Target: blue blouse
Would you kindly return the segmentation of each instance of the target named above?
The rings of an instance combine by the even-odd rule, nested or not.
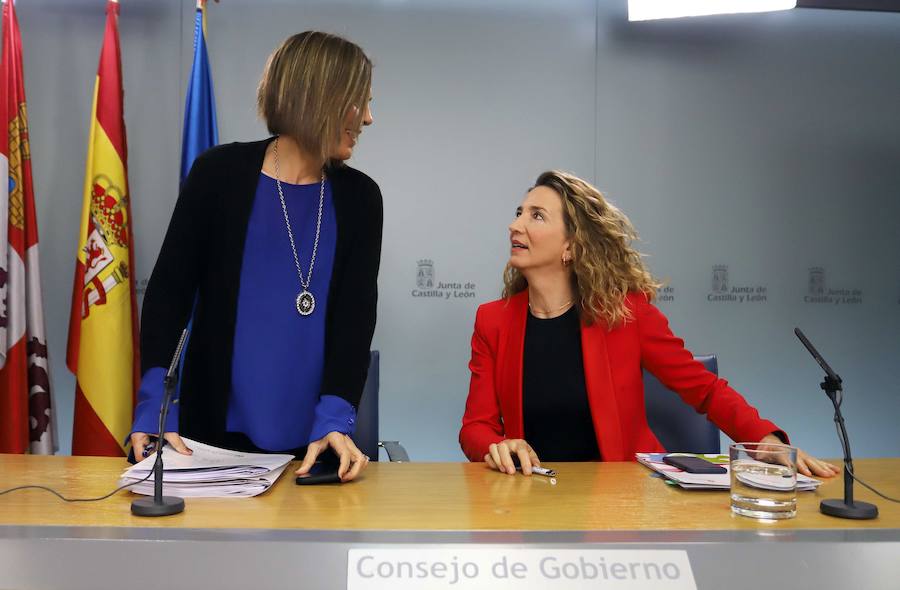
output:
[[[324,359],[325,321],[330,283],[334,260],[337,228],[330,183],[326,182],[319,242],[309,291],[315,296],[315,311],[309,316],[300,316],[294,302],[301,288],[286,228],[275,180],[261,173],[247,230],[242,264],[232,366],[232,382],[226,424],[227,431],[244,433],[258,448],[275,451],[297,448],[319,439],[332,430],[352,435],[355,424],[355,409],[342,397],[320,394]],[[307,276],[314,242],[321,184],[297,185],[281,182],[304,280]],[[133,432],[156,433],[166,368],[156,367],[145,373],[139,390]],[[178,404],[170,406],[166,431],[178,431]]]

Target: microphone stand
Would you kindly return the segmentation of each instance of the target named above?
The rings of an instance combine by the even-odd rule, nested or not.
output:
[[[177,514],[183,511],[186,505],[182,498],[173,496],[163,496],[163,462],[162,455],[164,443],[165,426],[170,402],[178,381],[178,363],[188,332],[186,328],[182,333],[171,363],[164,379],[164,394],[160,414],[158,428],[158,437],[155,462],[153,467],[154,481],[154,498],[142,498],[134,500],[131,505],[131,513],[137,516],[164,516]]]
[[[878,509],[876,505],[861,501],[854,501],[853,493],[854,473],[849,441],[843,417],[840,408],[842,401],[842,380],[825,361],[799,328],[795,328],[794,332],[814,358],[825,371],[826,375],[820,386],[826,393],[833,405],[835,411],[834,420],[837,426],[844,455],[844,499],[825,499],[820,504],[820,511],[824,514],[841,518],[856,519],[872,519],[878,517]]]

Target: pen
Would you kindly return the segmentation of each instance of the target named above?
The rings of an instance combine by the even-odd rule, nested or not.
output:
[[[539,467],[537,466],[532,466],[532,473],[534,474],[541,475],[547,477],[557,477],[558,474],[557,471],[552,469]],[[521,467],[517,467],[517,470],[521,470]]]
[[[142,452],[142,457],[146,458],[155,452],[157,441],[151,441],[144,449]]]

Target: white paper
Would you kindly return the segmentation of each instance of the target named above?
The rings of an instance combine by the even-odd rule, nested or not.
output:
[[[642,464],[657,472],[686,489],[713,489],[726,490],[730,489],[730,466],[726,455],[692,455],[707,459],[725,468],[727,473],[713,474],[692,474],[662,462],[662,458],[666,453],[636,453],[636,459]],[[813,491],[821,484],[819,480],[797,473],[796,491]],[[766,489],[782,489],[762,485],[758,482],[747,484]]]
[[[181,497],[251,497],[264,493],[272,486],[284,470],[286,465],[272,471],[257,479],[232,479],[228,481],[180,483],[169,483],[164,480],[163,489],[164,494]],[[129,488],[132,492],[150,496],[154,495],[154,483],[152,478]],[[131,478],[123,478],[120,482],[120,486],[137,480]]]
[[[168,447],[164,449],[163,489],[165,494],[183,497],[247,497],[259,495],[270,488],[293,459],[293,455],[252,453],[232,451],[183,438],[186,445],[193,451],[193,455],[183,455]],[[130,467],[123,473],[120,485],[140,481],[151,473],[156,457],[152,455],[139,463]],[[154,495],[154,483],[152,477],[129,488],[135,494]]]
[[[280,454],[249,453],[227,450],[191,440],[187,438],[182,438],[187,447],[193,450],[193,455],[184,455],[177,452],[169,446],[164,447],[164,471],[171,471],[185,469],[191,469],[233,467],[262,467],[268,470],[274,469],[291,461],[294,457],[292,455]],[[134,470],[144,470],[144,474],[152,470],[155,459],[155,454],[130,467],[126,472]]]

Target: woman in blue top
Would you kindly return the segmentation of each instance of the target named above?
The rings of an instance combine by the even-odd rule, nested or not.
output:
[[[358,46],[338,36],[312,31],[290,36],[270,57],[258,90],[258,109],[274,137],[254,143],[234,143],[210,149],[196,160],[182,189],[144,299],[141,330],[142,380],[130,443],[139,458],[157,429],[163,378],[181,332],[192,316],[193,326],[185,358],[179,401],[170,410],[165,438],[177,452],[191,454],[181,436],[236,450],[291,453],[305,458],[297,474],[306,474],[319,454],[330,447],[340,459],[339,474],[344,482],[354,479],[369,462],[350,439],[368,367],[369,349],[374,329],[382,230],[382,199],[377,185],[368,176],[345,165],[364,126],[371,125],[371,61]]]

